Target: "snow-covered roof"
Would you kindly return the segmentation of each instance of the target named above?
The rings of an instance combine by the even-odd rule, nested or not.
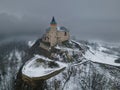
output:
[[[63,26],[57,28],[60,28],[57,30],[69,32],[67,28]]]
[[[36,56],[32,58],[32,59],[25,63],[25,65],[24,65],[22,70],[22,74],[32,78],[33,77],[41,77],[49,74],[61,69],[67,67],[67,65],[58,61],[54,62],[59,65],[59,67],[51,68],[44,65],[44,63],[38,62],[36,61],[39,59],[41,59],[48,62],[52,61],[54,61],[43,56],[38,55],[34,55]]]
[[[58,32],[59,31],[62,31],[69,32],[69,31],[66,27],[62,26],[61,27],[57,27]],[[45,30],[48,31],[50,30],[50,27],[49,27]]]

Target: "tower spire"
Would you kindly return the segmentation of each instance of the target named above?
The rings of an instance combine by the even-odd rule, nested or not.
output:
[[[57,24],[55,20],[54,15],[50,24],[52,25],[56,25]]]

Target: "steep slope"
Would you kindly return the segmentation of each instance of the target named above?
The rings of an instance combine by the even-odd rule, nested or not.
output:
[[[91,61],[87,61],[81,64],[78,64],[70,66],[63,72],[60,74],[54,77],[47,81],[48,86],[48,90],[54,90],[56,88],[60,88],[57,90],[120,90],[120,69],[117,68],[113,66],[101,64],[99,63],[95,63]]]
[[[71,49],[73,48],[67,47],[68,48],[62,47],[57,47],[57,48],[65,50],[69,50],[68,51],[70,55],[74,53],[73,60],[73,61],[68,62],[68,60],[64,61],[68,64],[68,67],[62,72],[56,76],[46,81],[47,85],[46,84],[47,90],[53,90],[56,88],[60,88],[57,90],[120,90],[120,65],[119,63],[115,63],[114,60],[118,59],[120,56],[120,46],[119,44],[115,44],[99,42],[94,42],[90,41],[90,42],[85,41],[81,41],[79,42],[73,41],[77,43],[77,47],[79,47],[79,49],[77,48]],[[14,82],[16,74],[23,63],[24,62],[28,60],[29,60],[30,57],[23,57],[28,55],[29,46],[34,45],[30,41],[28,46],[26,42],[18,41],[20,42],[11,42],[4,44],[0,45],[0,90],[13,90]],[[85,50],[85,54],[83,51],[83,57],[76,57],[76,54],[81,52],[78,50],[80,49],[79,45]],[[64,60],[66,59],[62,59],[60,60]],[[31,90],[30,87],[29,90]]]
[[[26,51],[28,50],[28,46],[26,42],[22,41],[12,41],[8,42],[2,43],[0,45],[0,90],[13,90],[13,89],[15,78],[16,75],[23,62],[23,58],[25,55],[26,53],[27,55]]]
[[[117,50],[116,51],[111,48],[112,47],[113,47],[111,44],[107,44],[107,45],[103,43],[97,42],[90,42],[82,41],[82,43],[81,43],[74,41],[72,42],[74,42],[81,46],[83,46],[88,47],[84,55],[83,53],[83,57],[81,61],[81,58],[76,58],[79,59],[70,64],[68,68],[60,74],[54,77],[47,81],[48,86],[48,90],[53,90],[57,88],[59,90],[120,90],[120,64],[115,62],[116,59],[119,58],[119,50],[120,48]],[[118,48],[120,46],[115,46],[114,44],[114,47]],[[67,48],[65,48],[68,50],[71,50]],[[61,47],[60,49],[62,49]],[[64,47],[63,49],[65,49]],[[109,53],[110,52],[112,53]]]

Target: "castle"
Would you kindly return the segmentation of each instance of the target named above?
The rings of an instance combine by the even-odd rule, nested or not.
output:
[[[47,50],[51,47],[56,46],[54,45],[60,44],[65,41],[69,40],[70,36],[69,31],[64,27],[58,27],[54,17],[53,16],[51,23],[50,22],[50,26],[46,31],[46,32],[42,37],[42,42],[40,42],[40,47],[46,49]]]

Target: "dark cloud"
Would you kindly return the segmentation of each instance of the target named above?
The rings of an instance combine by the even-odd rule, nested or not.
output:
[[[48,26],[52,16],[55,16],[57,21],[59,25],[63,25],[67,27],[69,29],[73,36],[76,36],[81,39],[92,39],[96,38],[114,40],[119,40],[120,36],[120,13],[119,11],[120,7],[119,2],[120,4],[120,0],[0,0],[0,34],[23,33],[36,33],[38,34],[44,31]]]
[[[43,28],[44,30],[45,25],[46,25],[44,21],[41,21],[43,20],[35,17],[27,16],[22,16],[22,18],[20,18],[16,16],[7,14],[8,13],[1,13],[0,16],[0,33],[4,33],[9,34],[7,33],[11,34],[9,33],[24,32],[30,32],[28,33],[34,32],[32,33],[40,31],[40,33]]]

